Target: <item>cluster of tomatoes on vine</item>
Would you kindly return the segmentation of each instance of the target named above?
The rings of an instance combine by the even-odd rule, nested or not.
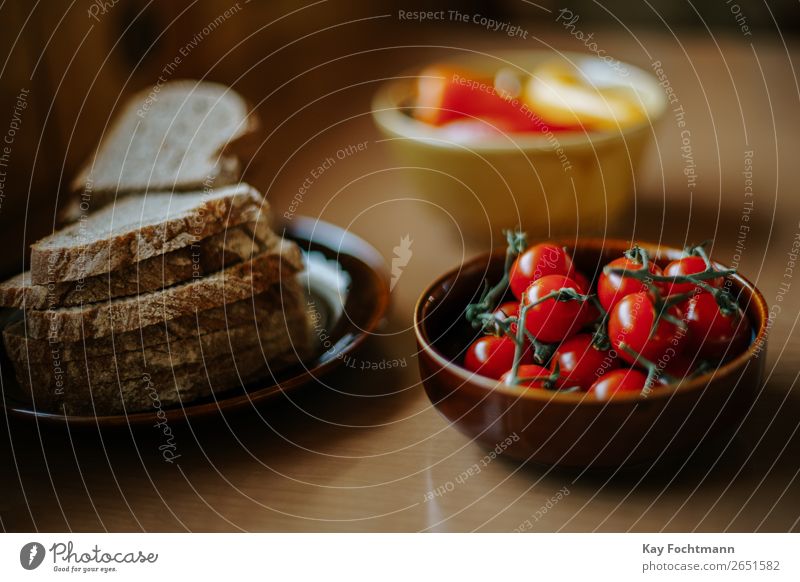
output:
[[[485,291],[480,301],[467,307],[466,318],[485,334],[469,346],[463,363],[468,370],[510,384],[536,389],[589,392],[602,399],[621,391],[645,392],[704,372],[745,350],[751,338],[751,328],[747,318],[729,292],[726,280],[735,271],[714,266],[702,245],[686,249],[682,257],[667,264],[662,270],[644,249],[635,246],[603,267],[595,286],[576,268],[568,251],[550,241],[527,247],[524,234],[509,232],[505,273],[501,282]],[[515,300],[504,302],[510,291]]]

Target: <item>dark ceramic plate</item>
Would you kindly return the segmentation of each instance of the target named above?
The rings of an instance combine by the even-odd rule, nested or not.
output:
[[[262,380],[208,398],[162,410],[169,421],[194,420],[221,412],[226,413],[253,406],[281,394],[311,383],[329,373],[343,361],[345,356],[357,348],[380,322],[388,305],[389,293],[387,270],[382,256],[367,242],[334,225],[306,217],[296,217],[284,227],[283,236],[296,242],[306,254],[329,265],[327,271],[323,268],[322,277],[311,278],[309,298],[323,318],[336,320],[324,349],[320,346],[318,355],[273,379],[267,372]],[[2,353],[2,399],[6,414],[12,417],[46,423],[93,427],[112,427],[154,423],[154,411],[96,417],[58,414],[39,411],[25,398],[8,361]],[[344,303],[336,302],[340,295],[335,276],[337,271],[350,281]]]

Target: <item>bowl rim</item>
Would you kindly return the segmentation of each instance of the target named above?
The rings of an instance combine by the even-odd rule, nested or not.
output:
[[[749,279],[737,272],[731,276],[738,286],[749,293],[752,306],[747,308],[758,314],[758,321],[751,321],[751,325],[756,331],[755,337],[744,352],[712,371],[677,385],[668,385],[651,391],[645,397],[640,393],[623,392],[615,394],[606,399],[589,398],[585,392],[562,393],[558,391],[534,390],[515,385],[510,386],[493,379],[470,372],[438,351],[429,340],[426,327],[421,317],[429,297],[448,280],[477,264],[484,264],[489,260],[504,260],[506,249],[498,248],[480,254],[437,277],[419,296],[414,309],[414,329],[416,338],[422,352],[436,362],[438,366],[459,377],[462,382],[461,386],[471,385],[487,391],[499,392],[511,397],[556,403],[603,406],[615,403],[646,402],[670,397],[674,395],[702,390],[712,380],[718,380],[732,375],[765,350],[768,332],[768,305],[761,292]],[[630,241],[615,238],[579,237],[571,239],[553,239],[554,243],[572,250],[578,247],[594,249],[630,247]],[[637,241],[637,245],[646,250],[654,257],[668,258],[681,254],[681,249],[653,243]]]
[[[403,107],[394,96],[410,79],[418,76],[420,70],[437,63],[455,64],[481,60],[509,61],[515,58],[560,55],[572,61],[602,61],[590,53],[574,51],[555,51],[543,49],[509,49],[492,52],[473,51],[443,58],[431,63],[409,69],[382,83],[374,95],[371,104],[371,114],[378,126],[385,132],[393,135],[395,139],[405,139],[437,150],[462,151],[465,147],[471,151],[486,153],[498,153],[516,151],[551,153],[554,148],[545,135],[522,133],[505,133],[497,139],[487,138],[471,143],[457,142],[444,138],[438,128],[412,118],[401,111]],[[660,90],[657,78],[650,72],[627,62],[619,61],[653,91],[657,103],[648,108],[648,120],[622,127],[617,131],[566,131],[556,133],[560,148],[573,151],[595,147],[628,138],[653,126],[664,116],[668,104],[666,95]]]

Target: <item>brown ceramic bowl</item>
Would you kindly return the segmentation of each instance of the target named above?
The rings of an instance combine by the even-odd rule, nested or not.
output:
[[[749,407],[763,374],[768,309],[765,300],[753,284],[739,274],[732,277],[734,294],[738,290],[740,303],[753,325],[753,338],[749,348],[711,373],[672,386],[654,389],[646,397],[636,393],[622,393],[602,402],[585,393],[561,393],[503,385],[491,379],[473,374],[459,365],[467,348],[477,334],[464,319],[465,306],[477,300],[485,280],[498,281],[503,275],[504,249],[480,256],[441,276],[421,295],[415,310],[415,328],[419,351],[420,372],[428,397],[441,414],[458,430],[485,446],[518,459],[568,467],[613,467],[653,460],[673,451],[688,451],[705,439],[735,432]],[[599,273],[603,265],[622,254],[630,245],[623,240],[582,239],[563,243],[572,253],[575,265],[588,276]],[[642,244],[660,264],[679,257],[681,250]]]

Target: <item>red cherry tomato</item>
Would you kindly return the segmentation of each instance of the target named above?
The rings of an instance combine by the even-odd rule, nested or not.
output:
[[[689,256],[671,262],[665,268],[663,272],[665,276],[685,276],[700,273],[706,270],[706,266],[705,262],[701,257],[695,256]],[[667,295],[689,293],[697,286],[691,283],[667,283],[663,285],[665,286]],[[720,288],[723,283],[722,277],[704,281],[714,287]]]
[[[551,343],[563,340],[571,335],[581,324],[580,318],[582,303],[578,301],[558,301],[554,298],[550,298],[528,309],[525,318],[526,329],[538,340],[545,343]],[[522,305],[530,305],[550,293],[563,288],[570,288],[580,293],[579,285],[573,280],[563,275],[548,275],[535,280],[523,295]]]
[[[576,269],[571,272],[570,276],[579,284],[581,288],[583,293],[586,294],[591,291],[591,286],[587,277],[582,273]]]
[[[599,379],[589,388],[589,392],[595,395],[597,399],[602,400],[607,398],[618,392],[640,392],[644,389],[647,382],[647,376],[638,370],[630,368],[622,369],[612,370]]]
[[[542,389],[547,389],[547,380],[551,374],[548,369],[538,365],[532,364],[527,365],[520,365],[518,371],[517,375],[520,380],[515,385],[525,386],[529,388]],[[506,384],[511,384],[511,369],[502,376],[501,381]]]
[[[661,317],[655,329],[653,327],[657,314],[652,298],[646,291],[628,295],[618,302],[609,315],[608,328],[609,339],[620,358],[630,363],[636,363],[636,359],[621,348],[623,343],[630,349],[654,363],[669,352],[680,353],[685,334],[680,332],[677,326]],[[682,313],[676,305],[669,309],[668,313],[680,320]]]
[[[719,360],[725,357],[731,357],[739,354],[748,346],[751,336],[751,329],[749,321],[746,315],[722,315],[716,300],[712,294],[705,292],[694,297],[685,304],[686,316],[688,331],[686,340],[687,348],[698,353],[700,357]]]
[[[579,316],[579,327],[584,327],[598,320],[600,316],[600,312],[592,301],[587,301],[582,304]]]
[[[541,243],[528,248],[516,258],[509,272],[510,286],[514,296],[521,300],[523,294],[533,282],[542,277],[549,275],[560,275],[569,276],[573,269],[572,260],[563,248],[553,243]]]
[[[519,317],[520,303],[511,301],[513,302],[506,302],[500,305],[493,313],[494,317],[499,321],[504,321],[510,317]],[[517,328],[516,323],[512,323],[510,327],[512,334],[516,334]]]
[[[485,376],[498,379],[513,366],[516,343],[508,337],[492,336],[487,335],[478,339],[468,348],[465,358],[465,367],[472,372]],[[523,361],[531,361],[531,354],[529,350],[523,353]]]
[[[580,328],[594,322],[600,317],[600,313],[594,303],[590,301],[583,302],[581,313],[579,316],[580,324]],[[581,293],[586,294],[591,293],[591,285],[585,275],[574,269],[570,275],[581,288]]]
[[[612,310],[615,305],[627,295],[648,290],[647,285],[633,278],[615,274],[607,274],[603,271],[600,276],[598,282],[598,297],[602,306],[608,311]],[[642,264],[631,260],[626,257],[621,257],[610,262],[605,268],[618,269],[624,269],[628,271],[638,271],[644,268]],[[655,263],[649,262],[649,272],[655,275],[661,275],[661,269]]]
[[[685,378],[691,375],[693,370],[693,363],[691,357],[682,354],[678,354],[668,359],[662,371],[676,379],[673,383],[678,384]],[[658,380],[660,384],[666,385],[671,383],[665,376],[661,375]]]
[[[582,390],[587,390],[600,377],[609,371],[619,367],[619,361],[611,352],[596,349],[592,344],[593,336],[589,334],[579,334],[565,340],[558,348],[554,354],[551,363],[551,371],[555,371],[557,363],[559,371],[559,378],[555,384],[560,388],[565,388],[577,386]]]

